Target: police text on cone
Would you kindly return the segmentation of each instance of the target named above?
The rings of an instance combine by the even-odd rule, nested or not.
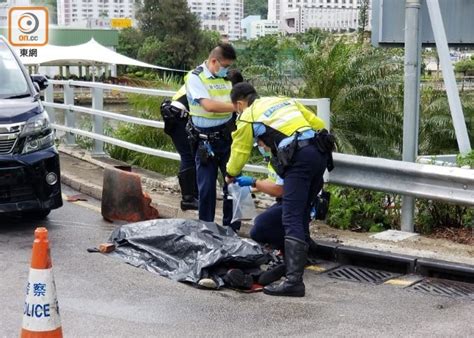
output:
[[[24,306],[23,321],[21,337],[52,337],[50,338],[62,337],[62,330],[60,320],[59,310],[54,279],[52,271],[52,266],[49,247],[48,232],[46,228],[40,227],[35,230],[35,239],[33,244],[32,259],[26,291],[26,300]]]

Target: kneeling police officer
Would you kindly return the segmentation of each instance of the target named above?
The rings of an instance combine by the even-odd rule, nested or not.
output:
[[[286,279],[279,284],[272,284],[264,287],[264,293],[270,295],[301,297],[305,295],[305,287],[303,281],[304,268],[307,261],[308,244],[306,240],[306,235],[309,231],[311,206],[325,170],[332,165],[332,158],[331,153],[334,146],[334,138],[324,130],[324,122],[308,109],[296,101],[288,98],[276,97],[269,97],[259,98],[255,89],[248,82],[235,85],[231,93],[231,98],[235,109],[239,114],[237,122],[237,129],[232,135],[233,140],[230,159],[227,165],[227,183],[234,182],[249,158],[255,139],[261,141],[271,149],[272,156],[271,163],[277,174],[284,179],[282,202],[282,219],[285,235],[284,243],[286,274]]]

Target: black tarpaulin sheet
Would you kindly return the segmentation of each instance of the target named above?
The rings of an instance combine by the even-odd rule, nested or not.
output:
[[[212,223],[193,220],[179,219],[159,219],[124,225],[113,231],[109,240],[116,245],[116,250],[109,255],[119,257],[133,266],[140,267],[177,281],[197,283],[202,277],[203,273],[212,274],[210,271],[222,266],[237,267],[257,267],[266,262],[266,256],[259,245],[252,240],[240,238],[230,227],[225,227]]]

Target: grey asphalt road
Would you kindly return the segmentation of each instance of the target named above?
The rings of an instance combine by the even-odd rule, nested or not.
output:
[[[97,201],[89,201],[85,204],[65,203],[64,207],[51,213],[47,221],[41,223],[49,228],[54,273],[58,294],[64,337],[74,337],[219,336],[297,336],[346,337],[350,336],[379,337],[393,336],[474,337],[474,302],[426,295],[393,286],[383,285],[376,286],[335,280],[313,272],[305,273],[307,296],[301,299],[275,298],[261,294],[245,294],[232,291],[203,291],[181,283],[177,283],[103,255],[87,253],[86,249],[106,241],[115,225],[104,222],[97,210]],[[0,312],[0,336],[17,337],[21,327],[24,293],[29,267],[34,228],[40,224],[2,218],[0,226]],[[65,187],[65,194],[77,193]]]

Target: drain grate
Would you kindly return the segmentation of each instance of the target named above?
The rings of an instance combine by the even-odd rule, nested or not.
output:
[[[400,274],[384,271],[366,268],[354,266],[343,266],[326,273],[329,277],[348,281],[361,282],[376,284],[380,284],[392,278],[400,276]]]
[[[474,300],[474,284],[470,284],[456,281],[427,278],[408,288],[410,289],[429,294],[434,295],[441,296],[445,296],[454,298],[458,298],[469,299]]]

